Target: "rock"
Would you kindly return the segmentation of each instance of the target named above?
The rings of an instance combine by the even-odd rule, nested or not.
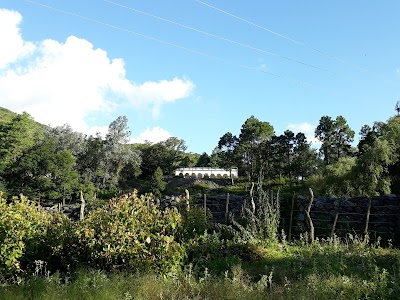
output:
[[[355,212],[362,214],[366,211],[360,207],[355,207]]]
[[[334,207],[333,203],[326,203],[325,205],[325,209],[328,211],[332,210]]]

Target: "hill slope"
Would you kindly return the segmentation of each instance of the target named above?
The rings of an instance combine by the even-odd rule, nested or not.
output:
[[[17,114],[5,108],[1,107],[0,108],[0,123],[5,123],[9,122],[12,118],[16,116]]]

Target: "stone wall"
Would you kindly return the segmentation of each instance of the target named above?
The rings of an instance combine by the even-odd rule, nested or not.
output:
[[[330,236],[333,230],[334,234],[341,236],[345,236],[350,233],[354,235],[364,235],[366,228],[369,234],[372,239],[376,239],[378,236],[386,240],[390,239],[399,244],[400,216],[400,199],[395,195],[386,195],[372,198],[360,197],[345,199],[319,198],[314,199],[310,212],[310,215],[315,228],[315,235],[321,237]],[[296,220],[294,220],[296,224],[295,232],[299,233],[309,230],[304,213],[308,205],[308,199],[304,197],[297,197],[297,207]]]
[[[228,194],[223,195],[206,195],[206,204],[207,210],[211,211],[212,218],[214,222],[225,223],[226,219],[226,207]],[[228,213],[236,216],[240,215],[242,208],[248,196],[240,195],[229,195],[228,209]],[[161,207],[173,207],[179,205],[185,205],[185,200],[183,196],[164,196],[161,202]],[[198,194],[193,197],[192,195],[192,201],[191,205],[194,205],[198,207],[204,208],[204,194]]]
[[[347,199],[319,198],[315,198],[311,207],[310,213],[315,229],[315,236],[321,238],[330,237],[332,233],[340,237],[344,237],[350,234],[363,236],[366,228],[367,228],[371,240],[375,240],[379,237],[386,241],[390,239],[396,244],[400,244],[400,198],[395,195],[386,195],[382,196],[369,198],[365,197],[359,197]],[[309,231],[305,216],[305,210],[308,205],[308,198],[299,196],[296,201],[293,213],[293,218],[292,233],[294,237],[299,237],[301,233]],[[207,209],[212,212],[213,221],[223,223],[226,221],[226,210],[227,194],[223,195],[206,195],[206,201]],[[228,213],[235,216],[240,216],[243,206],[247,201],[247,206],[250,200],[248,195],[229,195]],[[281,200],[281,227],[287,234],[289,231],[291,204],[286,200]],[[167,196],[163,201],[165,206],[175,206],[182,198],[175,196]],[[194,196],[195,200],[191,204],[200,207],[204,207],[204,197],[201,193]],[[253,197],[257,205],[257,197]]]
[[[368,218],[368,232],[371,240],[375,240],[379,237],[386,241],[390,239],[395,245],[400,245],[400,198],[395,195],[386,195],[384,196],[368,198],[364,197],[359,197],[347,199],[319,198],[315,198],[310,211],[310,215],[313,221],[316,237],[323,238],[331,236],[333,227],[334,234],[340,237],[344,237],[350,234],[363,236],[366,228]],[[294,238],[299,237],[301,233],[304,233],[309,231],[304,212],[308,205],[308,198],[300,196],[296,199],[293,213],[292,234]],[[221,223],[226,223],[227,194],[222,195],[206,195],[206,204],[207,208],[212,214],[213,221]],[[229,194],[228,213],[236,217],[240,216],[244,204],[250,205],[250,200],[248,195],[235,195]],[[281,228],[288,234],[289,230],[290,218],[291,200],[285,200],[281,199]],[[164,196],[161,202],[161,207],[175,207],[179,205],[186,205],[186,201],[183,195],[173,195],[171,196]],[[191,195],[191,205],[204,208],[204,195],[198,194],[196,195]],[[253,197],[257,205],[257,197]],[[368,209],[370,213],[368,217]],[[336,225],[334,225],[336,219]]]

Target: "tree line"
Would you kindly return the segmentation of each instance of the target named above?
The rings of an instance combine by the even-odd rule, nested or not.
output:
[[[29,114],[24,113],[0,120],[0,189],[8,195],[17,195],[21,193],[33,199],[59,201],[70,201],[76,199],[81,189],[88,198],[97,195],[112,196],[117,191],[128,190],[142,183],[150,190],[154,189],[158,193],[157,186],[165,188],[160,179],[164,175],[172,175],[176,167],[221,167],[227,169],[238,167],[241,174],[249,184],[253,183],[258,187],[277,185],[288,187],[311,187],[320,194],[341,197],[360,195],[374,195],[388,193],[398,193],[400,185],[400,165],[399,161],[400,149],[400,117],[394,116],[385,122],[375,122],[372,126],[364,125],[360,131],[360,140],[357,146],[353,145],[355,133],[349,126],[343,116],[332,117],[322,116],[315,130],[315,136],[320,142],[320,149],[315,149],[302,132],[297,133],[287,130],[282,135],[276,135],[273,126],[252,116],[242,124],[239,135],[228,132],[221,136],[213,152],[209,155],[205,152],[201,154],[186,152],[187,148],[184,140],[174,137],[158,143],[129,144],[130,133],[127,118],[122,116],[110,123],[107,134],[103,137],[98,134],[89,136],[73,131],[69,125],[54,127],[44,126],[34,121]]]
[[[276,185],[287,187],[295,186],[300,187],[312,187],[318,194],[339,197],[348,197],[360,195],[368,196],[400,192],[400,118],[398,114],[383,122],[375,122],[372,126],[364,124],[359,133],[360,139],[357,145],[353,145],[355,133],[350,127],[343,116],[332,117],[328,116],[321,117],[314,133],[315,138],[320,142],[320,149],[314,148],[303,133],[295,133],[289,130],[280,135],[275,134],[273,126],[252,116],[243,123],[238,136],[228,132],[221,137],[211,156],[203,152],[198,162],[203,166],[209,166],[218,165],[228,169],[234,166],[239,167],[240,174],[245,174],[249,183],[253,182],[258,187]]]
[[[83,191],[86,197],[92,197],[96,194],[114,195],[116,191],[132,188],[136,180],[150,181],[154,173],[169,174],[185,160],[190,163],[188,156],[184,157],[186,145],[183,140],[173,137],[159,143],[129,144],[130,132],[128,126],[128,119],[124,116],[119,117],[109,125],[107,134],[103,137],[99,134],[89,136],[73,131],[69,125],[54,127],[44,126],[34,121],[28,113],[22,113],[0,123],[0,190],[4,191],[8,196],[23,194],[33,199],[59,201],[70,201],[78,198],[79,191]],[[161,169],[156,173],[157,168]]]

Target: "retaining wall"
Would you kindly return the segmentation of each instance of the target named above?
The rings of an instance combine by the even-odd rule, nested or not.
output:
[[[339,236],[344,236],[350,233],[352,234],[363,235],[367,229],[371,238],[376,239],[378,236],[384,239],[392,239],[395,243],[399,244],[400,216],[400,199],[395,195],[387,195],[383,196],[369,198],[365,197],[358,197],[346,199],[320,198],[314,199],[310,212],[310,215],[314,225],[316,236],[324,237],[329,236],[333,233]],[[296,225],[295,232],[305,232],[309,227],[306,222],[305,211],[308,205],[308,199],[304,197],[297,197],[297,204],[298,212],[295,214],[296,218]]]

